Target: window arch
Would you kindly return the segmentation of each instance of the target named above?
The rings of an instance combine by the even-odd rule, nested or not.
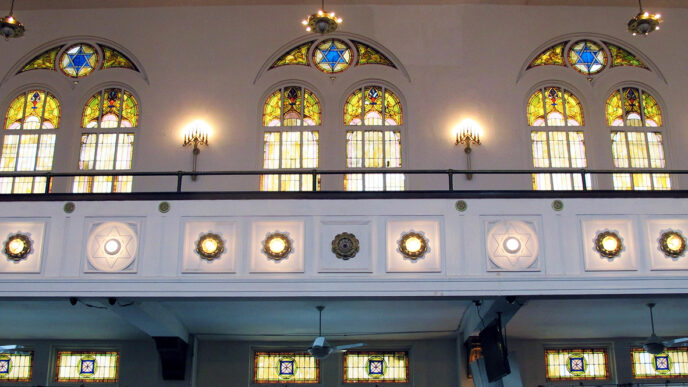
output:
[[[15,97],[8,107],[5,118],[2,154],[0,158],[0,171],[5,172],[19,172],[50,171],[52,168],[56,136],[55,131],[59,126],[61,110],[59,100],[51,93],[43,89],[30,89]],[[45,193],[50,190],[45,177],[6,177],[0,179],[0,193]]]
[[[312,127],[321,125],[322,119],[321,105],[315,93],[305,87],[294,85],[279,88],[271,93],[266,99],[263,106],[262,122],[263,130],[263,169],[314,169],[318,167],[319,160],[319,130],[304,130],[304,127]],[[320,176],[314,183],[312,174],[261,175],[260,191],[308,191],[320,189]]]
[[[346,133],[347,168],[354,169],[369,168],[373,169],[392,168],[402,168],[401,143],[403,128],[403,111],[401,101],[395,92],[383,86],[373,84],[363,86],[356,89],[347,97],[344,108],[343,115],[344,124],[347,128]],[[347,174],[344,179],[344,186],[346,191],[379,191],[386,190],[397,191],[405,189],[405,176],[401,174]],[[353,129],[356,125],[361,129]]]
[[[545,86],[534,91],[527,102],[527,118],[529,127],[533,128],[530,133],[534,168],[566,168],[581,169],[587,167],[583,127],[585,122],[583,109],[579,99],[570,91],[558,86]],[[533,190],[580,190],[584,188],[583,180],[580,174],[560,173],[555,174],[532,174]],[[590,177],[586,175],[585,188],[590,189],[591,184]]]
[[[139,122],[139,103],[131,92],[121,87],[110,87],[101,90],[92,95],[83,107],[81,123],[82,131],[80,146],[79,170],[90,170],[119,171],[132,169],[132,165],[135,130]],[[102,176],[83,176],[74,178],[73,192],[82,193],[130,192],[132,188],[132,176]]]
[[[664,128],[661,108],[654,96],[642,88],[629,86],[620,88],[613,91],[607,100],[605,109],[607,124],[611,129],[612,152],[615,168],[650,169],[661,169],[666,167],[663,142],[664,136]],[[618,190],[671,190],[670,174],[613,174],[614,188]]]

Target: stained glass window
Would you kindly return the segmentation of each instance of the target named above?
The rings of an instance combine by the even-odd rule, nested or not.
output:
[[[567,45],[568,41],[565,41],[548,48],[541,53],[530,63],[528,67],[529,69],[534,67],[546,65],[552,65],[565,66],[564,55],[564,47]]]
[[[353,54],[348,44],[341,40],[337,39],[329,39],[319,43],[316,47],[313,53],[313,62],[318,69],[326,73],[337,73],[346,70],[350,65],[353,58]]]
[[[587,40],[574,43],[569,50],[568,57],[570,64],[578,71],[586,75],[590,75],[598,73],[606,67],[608,60],[607,55],[603,48],[596,43],[588,40]]]
[[[627,49],[615,44],[604,41],[581,40],[576,41],[569,45],[569,41],[564,41],[556,44],[546,49],[537,55],[529,64],[526,70],[536,67],[549,65],[564,66],[569,66],[581,73],[588,76],[594,75],[599,73],[608,67],[630,66],[650,70],[648,66],[638,56]]]
[[[0,353],[0,383],[9,382],[29,382],[32,380],[33,358],[33,352],[29,351],[19,353],[5,354]]]
[[[393,352],[350,352],[345,352],[343,361],[344,367],[344,383],[409,383],[409,369],[408,352],[403,351]]]
[[[320,383],[319,365],[319,361],[307,353],[283,352],[255,352],[254,357],[254,362],[253,383],[256,384],[315,384]]]
[[[55,382],[86,383],[114,383],[118,381],[119,361],[119,353],[115,351],[58,351],[57,356],[55,374]]]
[[[358,52],[358,60],[357,65],[376,64],[389,66],[396,67],[385,55],[381,53],[377,50],[366,44],[356,41],[352,41],[355,45]]]
[[[128,57],[119,51],[113,48],[104,45],[100,45],[104,57],[102,65],[102,69],[115,68],[123,68],[138,71],[137,67],[133,63]]]
[[[308,66],[307,56],[310,48],[314,41],[310,41],[291,49],[287,52],[280,56],[270,67],[270,69],[282,66],[289,65],[303,65]]]
[[[631,348],[631,357],[633,377],[638,379],[653,378],[661,378],[666,379],[674,377],[688,377],[688,348],[682,347],[676,348],[667,348],[663,353],[655,355],[648,353],[641,348]]]
[[[394,92],[382,86],[371,85],[356,89],[346,100],[344,111],[344,125],[360,125],[375,126],[382,125],[397,126],[403,124],[401,102]]]
[[[563,131],[564,127],[581,127],[584,123],[584,115],[580,102],[574,94],[567,90],[554,86],[548,86],[534,92],[530,97],[527,108],[528,126],[550,128],[550,130],[531,130],[531,143],[533,158],[533,167],[538,168],[570,168],[581,169],[587,167],[584,138],[583,132],[579,130],[573,131]],[[532,174],[533,190],[583,190],[583,177],[579,174],[562,173],[560,174]],[[591,189],[591,179],[589,175],[585,175],[587,189]]]
[[[546,377],[547,381],[570,380],[604,380],[610,378],[607,349],[603,348],[568,348],[564,349],[545,349]]]
[[[29,61],[19,72],[22,72],[39,69],[55,70],[55,67],[57,55],[62,46],[58,46],[50,49],[38,55]]]
[[[59,126],[60,116],[60,104],[56,97],[47,91],[38,89],[32,89],[16,97],[10,104],[5,117],[5,127],[6,133],[3,137],[2,153],[0,157],[0,172],[21,172],[50,171],[52,167],[56,136],[54,130]],[[46,177],[2,177],[0,181],[0,193],[8,194],[45,193],[47,181]]]
[[[60,61],[60,68],[65,75],[76,78],[87,76],[94,70],[95,70],[99,59],[96,49],[91,45],[83,43],[80,43],[67,48],[61,56]]]
[[[613,44],[606,42],[604,42],[610,50],[611,56],[611,67],[625,66],[640,67],[638,68],[648,69],[644,62],[634,55],[625,49]]]

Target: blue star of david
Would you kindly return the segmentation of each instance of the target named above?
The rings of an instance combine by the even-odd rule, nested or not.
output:
[[[67,54],[69,61],[65,68],[73,68],[77,76],[83,70],[92,68],[92,67],[89,61],[94,54],[95,53],[88,53],[84,52],[83,47],[80,45],[76,52]]]
[[[592,72],[592,67],[596,65],[601,65],[602,67],[603,63],[599,61],[598,56],[601,50],[596,50],[591,48],[588,43],[584,43],[584,45],[579,49],[573,51],[577,54],[578,58],[575,65],[584,65],[588,73]]]
[[[348,60],[344,57],[344,53],[348,50],[345,48],[338,48],[333,41],[331,45],[324,50],[321,49],[320,51],[323,57],[321,63],[329,66],[333,72],[338,64],[347,64]]]

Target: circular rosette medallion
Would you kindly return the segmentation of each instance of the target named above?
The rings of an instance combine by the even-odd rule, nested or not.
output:
[[[348,233],[344,232],[339,234],[335,236],[332,242],[332,251],[337,257],[341,259],[346,260],[350,259],[356,256],[360,249],[359,242],[355,235]]]
[[[220,235],[212,233],[203,233],[196,242],[196,247],[195,251],[202,258],[210,261],[219,257],[224,253],[225,249],[225,244]]]
[[[26,258],[31,252],[33,247],[33,243],[27,234],[21,233],[17,233],[8,236],[8,238],[5,242],[3,251],[6,256],[11,260],[15,261],[19,261]]]
[[[263,242],[263,253],[269,258],[278,261],[287,258],[293,249],[293,243],[287,233],[275,232],[266,235],[266,238]]]
[[[71,46],[64,51],[60,57],[59,66],[62,72],[69,77],[78,78],[89,75],[95,69],[98,62],[98,54],[95,48],[90,45],[81,43]]]
[[[401,238],[398,242],[398,251],[406,258],[414,260],[421,258],[428,252],[428,240],[422,232],[416,232],[412,230],[412,231],[402,234]]]
[[[326,73],[337,73],[346,70],[351,64],[353,57],[352,51],[346,43],[337,39],[329,39],[319,43],[316,47],[313,53],[313,62],[318,69]]]

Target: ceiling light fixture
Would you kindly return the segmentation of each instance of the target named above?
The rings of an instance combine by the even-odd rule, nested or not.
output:
[[[638,0],[639,4],[639,13],[628,22],[628,29],[634,36],[641,35],[646,36],[652,32],[660,29],[659,24],[663,21],[660,14],[653,14],[644,10],[642,4],[642,0]]]
[[[267,235],[265,240],[263,242],[263,251],[268,258],[278,261],[287,257],[292,251],[292,242],[286,233],[274,232]]]
[[[307,19],[302,20],[302,24],[306,27],[306,31],[323,34],[331,33],[337,30],[338,26],[342,23],[342,19],[336,16],[334,12],[325,12],[324,0],[322,0],[321,7],[317,12],[308,16]]]
[[[7,41],[10,38],[15,38],[23,36],[25,31],[23,24],[13,17],[14,0],[12,0],[9,15],[4,17],[0,19],[0,33]]]

